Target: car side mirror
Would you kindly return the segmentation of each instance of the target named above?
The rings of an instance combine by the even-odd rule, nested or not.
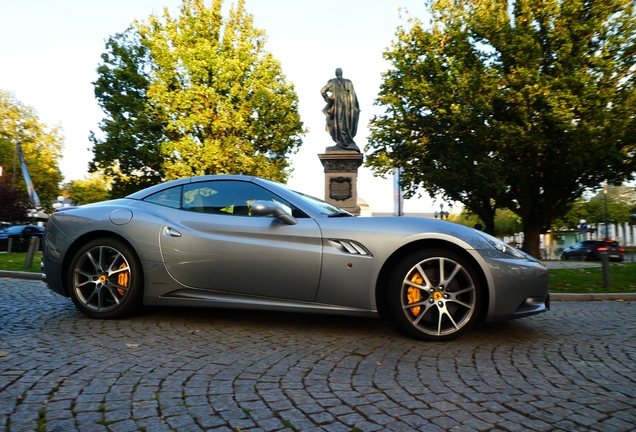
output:
[[[291,225],[297,224],[297,220],[282,207],[275,203],[270,201],[258,200],[253,203],[251,207],[251,211],[252,215],[258,216],[273,217],[281,221],[286,224]]]

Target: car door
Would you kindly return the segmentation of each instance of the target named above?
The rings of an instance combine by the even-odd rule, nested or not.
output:
[[[572,245],[569,249],[568,254],[568,258],[573,259],[580,259],[581,247],[581,243],[579,242]]]
[[[299,216],[297,225],[287,225],[274,218],[251,216],[250,205],[256,200],[267,200],[276,202],[291,209],[291,205],[265,189],[248,181],[226,180],[216,180],[184,185],[181,209],[175,212],[165,223],[161,236],[161,249],[168,272],[179,282],[190,287],[252,295],[308,301],[315,300],[321,268],[322,245],[319,227],[313,219]]]
[[[583,260],[590,259],[594,259],[594,251],[598,245],[598,241],[589,240],[581,242],[581,247],[579,250],[579,259]]]
[[[42,236],[40,231],[39,228],[29,226],[28,228],[27,226],[23,232],[23,236],[27,241],[34,237],[38,237],[41,238]]]
[[[27,226],[22,232],[20,241],[22,250],[26,251],[29,247],[31,239],[34,238],[41,238],[40,232],[37,227]]]

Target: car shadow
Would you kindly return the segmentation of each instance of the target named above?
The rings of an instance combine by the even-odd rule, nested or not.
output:
[[[154,319],[158,321],[167,320],[181,322],[191,327],[208,326],[222,326],[230,329],[234,328],[249,329],[256,333],[263,331],[285,333],[303,333],[329,335],[342,335],[346,333],[354,337],[376,337],[412,341],[416,340],[401,331],[398,325],[389,318],[358,317],[346,315],[338,315],[235,309],[214,308],[146,306],[137,318],[146,321]],[[545,323],[528,323],[524,319],[493,323],[480,323],[456,341],[489,341],[495,343],[534,340],[538,338],[550,338],[550,330],[545,328]]]

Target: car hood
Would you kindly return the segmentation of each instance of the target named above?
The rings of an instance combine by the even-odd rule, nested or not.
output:
[[[343,218],[322,218],[317,220],[322,230],[324,237],[335,237],[340,236],[363,239],[371,237],[375,237],[387,240],[391,238],[403,242],[409,242],[421,238],[433,238],[456,239],[455,243],[460,244],[467,249],[483,250],[493,249],[492,245],[477,231],[471,228],[451,222],[433,219],[413,217],[347,217]]]

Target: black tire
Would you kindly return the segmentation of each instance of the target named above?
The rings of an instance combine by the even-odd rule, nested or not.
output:
[[[136,255],[129,246],[116,239],[108,238],[101,238],[89,242],[78,250],[71,261],[68,272],[68,284],[70,296],[78,310],[91,318],[108,319],[122,318],[131,314],[138,309],[141,303],[143,292],[143,278],[139,261]]]
[[[468,331],[479,318],[483,295],[476,272],[466,260],[456,254],[443,249],[416,252],[404,259],[395,269],[390,280],[388,304],[393,317],[406,333],[418,339],[429,341],[446,341],[454,339]]]

